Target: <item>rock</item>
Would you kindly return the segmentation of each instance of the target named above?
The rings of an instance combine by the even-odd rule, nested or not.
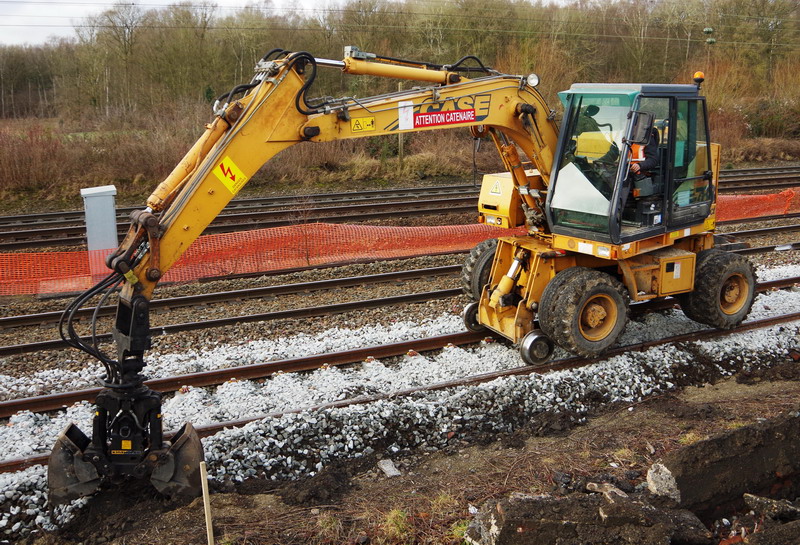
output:
[[[795,476],[800,470],[800,457],[796,456],[800,449],[800,417],[790,414],[784,415],[733,430],[705,440],[697,442],[665,455],[661,463],[672,475],[680,492],[680,506],[696,513],[704,518],[741,501],[743,494],[750,491],[767,490],[773,487],[781,487],[786,495],[797,494],[798,487]]]
[[[381,459],[377,464],[378,468],[382,470],[385,475],[390,478],[395,477],[403,475],[395,466],[391,459]]]
[[[681,500],[681,495],[676,482],[675,478],[672,473],[667,467],[660,463],[654,463],[648,471],[647,476],[647,480],[648,490],[653,494],[657,496],[662,496],[671,499],[678,505]]]
[[[800,520],[800,508],[793,505],[787,500],[775,500],[746,493],[744,496],[744,500],[748,507],[755,511],[772,519],[788,521]]]
[[[751,545],[795,544],[800,543],[800,521],[793,521],[789,523],[767,527],[762,531],[752,534],[745,539],[744,543]]]
[[[626,493],[615,487],[609,483],[599,483],[590,482],[586,484],[586,489],[592,492],[602,493],[607,500],[612,504],[618,497],[629,497]]]
[[[711,534],[697,517],[688,511],[658,508],[646,502],[632,499],[614,487],[606,484],[592,486],[607,495],[575,494],[563,497],[522,495],[516,494],[504,499],[487,502],[470,524],[464,540],[473,545],[560,545],[565,543],[632,545],[667,543],[687,545],[712,545]]]

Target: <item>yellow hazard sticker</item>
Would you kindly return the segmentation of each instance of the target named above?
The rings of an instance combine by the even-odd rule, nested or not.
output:
[[[358,132],[362,132],[375,131],[376,126],[375,121],[375,117],[372,116],[368,117],[355,118],[351,119],[351,131],[355,133]]]
[[[129,440],[122,440],[121,443],[121,448],[125,450],[131,450],[132,446],[132,442]]]
[[[501,190],[501,186],[499,181],[496,181],[492,187],[489,193],[492,195],[501,195],[502,191]]]
[[[213,169],[214,174],[233,195],[236,195],[245,184],[248,178],[231,159],[228,155],[223,159]]]

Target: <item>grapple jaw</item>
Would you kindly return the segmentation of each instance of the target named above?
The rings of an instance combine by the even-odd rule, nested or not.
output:
[[[59,435],[49,457],[48,466],[48,494],[49,504],[53,506],[67,503],[80,497],[92,494],[99,488],[102,479],[94,464],[84,460],[85,452],[90,445],[90,440],[78,427],[70,423]]]
[[[187,422],[175,435],[165,452],[158,457],[151,474],[150,481],[159,492],[170,497],[182,496],[187,497],[195,497],[201,494],[201,479],[200,464],[204,459],[204,454],[201,442],[192,424]]]

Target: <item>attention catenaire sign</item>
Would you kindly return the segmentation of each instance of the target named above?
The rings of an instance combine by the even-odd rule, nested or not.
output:
[[[418,113],[414,113],[414,128],[426,127],[449,124],[468,123],[476,121],[476,113],[474,109],[465,109],[463,110],[457,110],[436,112]]]

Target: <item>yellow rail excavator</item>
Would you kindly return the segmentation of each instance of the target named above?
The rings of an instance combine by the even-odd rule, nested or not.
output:
[[[105,366],[104,388],[96,399],[91,438],[71,424],[60,434],[49,460],[49,497],[54,505],[91,493],[104,483],[147,478],[165,495],[200,493],[199,463],[204,453],[196,432],[188,423],[168,441],[162,429],[161,395],[143,385],[144,355],[151,345],[148,305],[156,284],[263,164],[287,147],[300,143],[463,127],[495,144],[507,172],[484,177],[479,203],[479,220],[488,225],[517,229],[514,236],[485,241],[472,250],[463,267],[462,284],[472,301],[463,312],[468,329],[492,331],[518,345],[524,362],[534,365],[548,360],[556,343],[576,355],[595,356],[614,343],[626,325],[629,302],[675,295],[689,318],[715,327],[730,328],[741,322],[750,311],[755,291],[755,273],[743,257],[713,248],[720,149],[709,141],[706,102],[700,94],[701,73],[688,85],[624,84],[577,84],[559,94],[565,110],[559,131],[554,114],[537,90],[538,77],[500,74],[469,55],[447,66],[379,56],[348,47],[342,60],[319,59],[306,52],[270,51],[256,65],[254,79],[217,98],[212,123],[173,171],[148,198],[146,208],[132,213],[130,228],[121,245],[106,259],[111,274],[72,302],[61,317],[61,335],[67,342],[97,358]],[[367,98],[348,97],[312,99],[307,96],[319,69],[328,67],[347,73],[422,82],[422,86]],[[96,297],[102,303],[119,287],[114,333],[115,358],[101,351],[95,332],[82,338],[72,324],[77,310]],[[638,161],[648,161],[646,168],[632,168]]]

